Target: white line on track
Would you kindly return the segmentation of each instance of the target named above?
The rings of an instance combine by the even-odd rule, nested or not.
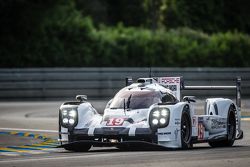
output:
[[[19,131],[34,132],[38,132],[53,133],[58,133],[58,131],[54,130],[50,130],[36,129],[28,129],[14,128],[0,128],[0,130],[11,131]]]
[[[250,121],[250,118],[241,118],[242,121]]]

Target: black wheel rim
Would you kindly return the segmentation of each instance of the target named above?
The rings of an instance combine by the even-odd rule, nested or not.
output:
[[[181,123],[182,121],[181,128],[181,133],[183,141],[183,142],[187,143],[189,142],[190,132],[190,126],[188,116],[187,114],[184,114],[182,117]]]

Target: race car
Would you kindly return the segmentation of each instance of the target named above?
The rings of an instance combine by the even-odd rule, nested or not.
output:
[[[191,148],[197,143],[208,142],[211,147],[219,147],[232,146],[235,140],[243,138],[243,133],[240,122],[241,115],[240,111],[241,103],[240,90],[241,79],[237,77],[236,86],[185,86],[182,77],[160,77],[158,78],[139,78],[134,84],[131,77],[126,79],[126,87],[122,88],[107,104],[103,114],[99,114],[88,100],[86,95],[80,95],[76,96],[77,101],[63,103],[60,107],[59,112],[59,141],[64,149],[72,151],[87,151],[92,147],[109,146],[113,146],[121,149],[125,149],[141,147],[145,148],[156,147],[175,149],[186,149]],[[194,96],[185,96],[181,99],[183,90],[211,90],[236,89],[236,102],[227,98],[206,98],[203,115],[196,114],[195,108],[196,102]]]

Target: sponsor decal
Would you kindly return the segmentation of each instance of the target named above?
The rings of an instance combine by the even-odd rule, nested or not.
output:
[[[171,90],[172,91],[177,91],[177,86],[175,85],[167,85],[166,88]]]
[[[179,77],[159,77],[161,78],[157,78],[158,83],[162,85],[172,91],[173,93],[177,98],[178,99],[180,100],[180,90],[181,78]]]
[[[180,125],[181,124],[181,120],[177,118],[175,120],[175,125]]]
[[[174,131],[175,136],[175,140],[177,140],[179,131],[181,130],[176,128],[175,133]]]
[[[204,135],[205,137],[204,132],[205,134],[205,129],[203,123],[203,117],[198,117],[198,140],[204,140]]]
[[[158,133],[158,135],[171,135],[171,132],[166,132],[164,133]]]
[[[125,119],[123,118],[111,118],[107,121],[106,125],[109,126],[121,126],[124,122]]]
[[[198,123],[203,123],[203,117],[198,117]]]
[[[203,134],[205,133],[205,129],[202,123],[198,123],[198,140],[203,140],[205,135]]]
[[[176,84],[180,83],[180,77],[162,77],[161,79],[161,83],[170,84]]]
[[[192,125],[194,128],[197,124],[197,122],[196,117],[192,117]]]
[[[225,118],[221,118],[219,119],[211,119],[211,129],[217,129],[226,128],[226,119]]]

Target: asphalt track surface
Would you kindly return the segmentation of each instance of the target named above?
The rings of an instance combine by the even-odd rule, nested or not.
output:
[[[177,167],[190,166],[250,166],[250,119],[247,117],[242,119],[242,128],[244,131],[244,139],[235,142],[234,146],[229,148],[210,148],[207,143],[203,144],[194,145],[194,148],[190,150],[182,150],[160,151],[156,150],[136,151],[121,151],[113,147],[109,148],[105,147],[101,148],[91,148],[90,152],[81,153],[65,151],[64,149],[56,148],[57,144],[57,137],[58,109],[62,102],[0,102],[0,166],[9,166],[13,167],[24,166],[33,166],[37,167],[46,166],[59,166],[64,167],[79,166],[115,166],[119,167],[138,166],[155,166],[160,167],[173,166]],[[250,111],[250,107],[247,100],[244,100],[242,107],[242,111],[244,111],[244,115],[249,115]],[[105,101],[93,101],[93,103],[97,108],[101,110],[105,104]],[[203,108],[202,103],[199,103],[197,109],[200,110]]]

